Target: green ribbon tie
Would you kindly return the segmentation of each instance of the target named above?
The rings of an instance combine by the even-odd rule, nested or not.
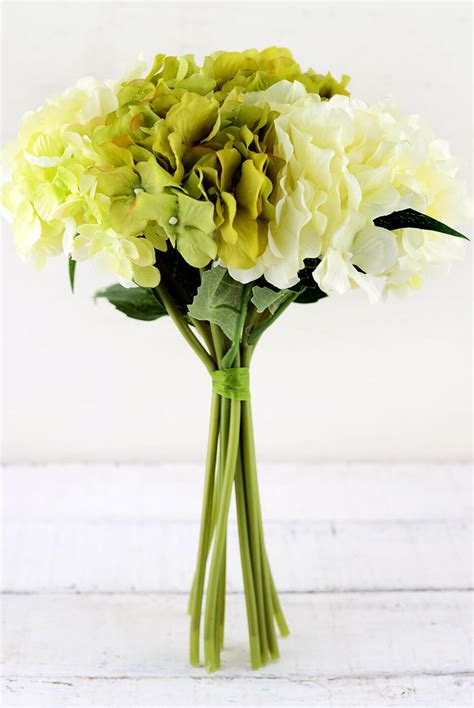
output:
[[[249,368],[244,367],[236,368],[219,369],[211,373],[214,392],[225,398],[236,400],[246,401],[250,400]]]

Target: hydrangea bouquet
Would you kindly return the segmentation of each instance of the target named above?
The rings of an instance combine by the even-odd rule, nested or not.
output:
[[[313,303],[331,294],[361,287],[373,303],[390,290],[404,292],[420,286],[423,274],[437,272],[462,254],[462,235],[451,227],[466,219],[466,191],[456,179],[456,168],[446,143],[435,138],[418,116],[402,116],[390,101],[369,105],[349,95],[347,75],[340,80],[300,68],[287,49],[270,48],[263,51],[216,52],[197,65],[193,56],[157,56],[149,70],[142,63],[120,82],[99,83],[90,77],[23,118],[17,142],[4,151],[9,173],[2,190],[2,203],[12,218],[18,254],[41,267],[48,256],[66,254],[73,288],[76,263],[87,260],[119,281],[96,294],[130,317],[149,321],[168,315],[209,372],[213,390],[197,562],[189,604],[191,665],[199,665],[202,616],[205,667],[209,672],[219,668],[224,635],[227,521],[233,490],[235,494],[252,667],[257,668],[278,657],[276,627],[284,637],[288,632],[266,552],[260,506],[249,385],[249,366],[260,337],[292,303]]]

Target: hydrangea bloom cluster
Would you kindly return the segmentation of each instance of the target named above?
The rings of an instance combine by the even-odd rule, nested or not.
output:
[[[465,197],[446,143],[435,139],[417,116],[403,117],[388,102],[369,106],[347,94],[348,76],[337,82],[332,76],[302,71],[288,50],[272,48],[263,51],[217,52],[198,65],[193,56],[171,57],[158,54],[148,74],[142,64],[127,80],[102,84],[88,78],[23,119],[17,143],[6,151],[12,180],[3,187],[3,204],[12,215],[18,252],[41,266],[47,257],[64,252],[77,261],[89,259],[98,267],[114,273],[122,285],[156,286],[160,279],[157,254],[174,247],[190,265],[200,269],[214,260],[226,266],[235,279],[247,283],[262,276],[277,289],[294,286],[306,258],[320,259],[313,276],[323,292],[343,292],[353,285],[363,287],[376,300],[383,287],[417,286],[425,267],[457,257],[461,244],[449,236],[406,229],[395,233],[373,225],[375,218],[409,207],[455,224],[464,218]]]

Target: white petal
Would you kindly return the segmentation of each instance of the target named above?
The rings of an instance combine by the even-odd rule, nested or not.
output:
[[[387,271],[395,262],[398,256],[398,247],[396,237],[391,231],[376,226],[372,226],[361,230],[355,237],[352,248],[352,263],[360,267],[363,271],[372,275],[378,275]]]
[[[263,275],[264,268],[260,258],[255,267],[244,269],[228,268],[229,273],[233,279],[241,283],[247,284],[256,280]],[[224,263],[220,264],[227,268]]]
[[[298,265],[295,263],[290,263],[286,260],[282,260],[267,267],[265,271],[265,279],[271,284],[280,289],[286,289],[291,287],[298,282],[298,277],[297,273],[299,269]]]
[[[274,84],[264,91],[247,93],[244,97],[244,103],[247,105],[262,105],[268,102],[272,108],[277,105],[286,106],[304,98],[308,95],[304,85],[297,81],[291,82],[286,80],[282,80]]]
[[[76,233],[76,225],[75,220],[71,218],[67,218],[64,222],[65,226],[63,236],[63,250],[65,255],[69,255],[71,253],[73,242],[74,237]]]
[[[359,287],[365,291],[368,296],[370,303],[374,304],[380,301],[386,280],[385,278],[376,278],[370,275],[366,275],[358,272],[355,268],[351,268],[351,280],[356,283]]]
[[[352,251],[352,247],[355,236],[366,224],[366,220],[364,216],[358,212],[353,210],[349,210],[343,216],[343,221],[333,232],[331,240],[331,245],[341,252]]]
[[[329,249],[325,256],[314,272],[313,277],[321,289],[327,293],[336,292],[343,295],[350,287],[349,272],[349,268],[347,263],[341,254],[333,249]]]
[[[58,156],[37,156],[30,154],[32,153],[24,152],[25,157],[30,164],[44,168],[53,167],[58,165],[64,162],[66,158],[66,155]]]

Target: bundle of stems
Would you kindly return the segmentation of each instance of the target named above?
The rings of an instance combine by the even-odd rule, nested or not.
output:
[[[250,400],[229,399],[213,390],[212,397],[201,521],[196,568],[188,607],[191,620],[190,643],[190,663],[197,667],[200,663],[201,627],[204,614],[204,663],[207,671],[212,672],[220,668],[220,657],[223,646],[226,592],[226,557],[228,517],[233,490],[235,492],[238,532],[249,635],[251,667],[256,669],[279,657],[276,629],[285,637],[289,632],[276,590],[265,545],[259,493],[251,405]],[[218,369],[249,367],[256,343],[250,336],[257,322],[261,332],[265,327],[247,296],[243,298],[236,337],[231,343],[216,324],[194,320],[188,315],[183,315],[165,286],[161,283],[157,289],[160,298],[177,327],[211,374]],[[206,581],[205,608],[203,613],[204,593]]]

